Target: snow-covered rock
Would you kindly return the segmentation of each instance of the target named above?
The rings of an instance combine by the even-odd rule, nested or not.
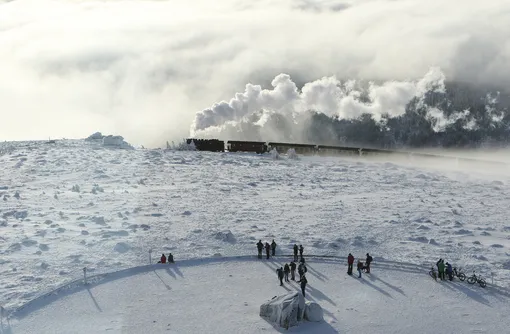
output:
[[[323,312],[323,311],[322,307],[318,304],[314,302],[307,301],[306,303],[304,317],[307,321],[315,322],[319,322],[324,321]]]
[[[260,306],[260,316],[265,318],[273,323],[277,323],[280,327],[287,328],[298,325],[299,321],[303,321],[305,310],[305,304],[304,297],[298,292],[292,292],[280,296],[276,296],[271,300],[266,302]]]
[[[126,149],[134,149],[131,145],[124,141],[124,139],[122,136],[118,136],[108,135],[103,138],[103,146],[110,147],[114,147]]]
[[[226,231],[221,231],[216,233],[215,236],[216,239],[226,242],[235,243],[236,241],[236,239],[232,232],[229,230],[224,230]]]
[[[97,132],[84,139],[87,141],[102,140],[104,137],[101,132]]]

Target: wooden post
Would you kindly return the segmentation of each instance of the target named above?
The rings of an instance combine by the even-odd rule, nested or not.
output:
[[[152,264],[151,256],[152,250],[153,249],[149,249],[149,264]]]
[[[84,285],[87,285],[86,269],[86,267],[83,268],[84,278]]]

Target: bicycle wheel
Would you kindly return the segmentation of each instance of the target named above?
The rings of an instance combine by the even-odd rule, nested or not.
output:
[[[466,279],[466,275],[464,273],[460,273],[459,272],[458,277],[460,281],[464,281]]]
[[[476,282],[476,278],[472,276],[468,278],[467,277],[467,282],[470,284],[474,284]]]
[[[486,281],[482,278],[478,280],[479,285],[483,288],[485,288],[487,284],[486,285]]]

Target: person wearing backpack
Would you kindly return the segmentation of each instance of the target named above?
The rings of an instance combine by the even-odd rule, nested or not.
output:
[[[361,278],[362,276],[361,272],[362,272],[363,267],[363,263],[359,260],[358,259],[357,266],[357,270],[359,274],[359,277],[357,278]]]

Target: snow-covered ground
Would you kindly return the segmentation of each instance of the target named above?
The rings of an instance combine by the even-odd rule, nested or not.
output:
[[[280,287],[274,270],[289,258],[268,260],[224,259],[200,261],[186,261],[170,265],[151,265],[112,275],[86,286],[82,285],[36,301],[28,305],[3,327],[8,334],[30,333],[160,333],[275,333],[287,331],[272,325],[259,315],[260,305],[274,296],[291,291],[301,291],[297,282],[286,283]],[[370,274],[363,275],[361,279],[347,275],[345,264],[330,260],[308,259],[308,284],[306,291],[306,299],[320,304],[324,311],[324,323],[305,322],[296,327],[291,327],[289,332],[310,333],[403,333],[476,333],[505,333],[510,323],[510,293],[505,289],[486,288],[461,282],[434,282],[421,267],[387,262],[375,263]]]
[[[370,252],[376,260],[405,261],[429,266],[441,257],[469,271],[475,270],[501,286],[507,286],[510,281],[510,247],[508,213],[510,175],[505,171],[479,170],[475,172],[444,167],[440,161],[425,165],[417,161],[374,161],[356,158],[301,157],[297,160],[285,158],[273,160],[271,155],[189,152],[138,149],[124,150],[103,147],[97,143],[74,140],[62,140],[52,144],[41,142],[0,143],[0,304],[10,311],[41,294],[81,276],[83,267],[87,267],[90,274],[109,272],[148,263],[148,250],[153,249],[152,258],[171,251],[178,260],[224,255],[254,254],[257,240],[270,241],[274,238],[279,245],[277,253],[289,253],[293,243],[303,244],[306,254],[327,254],[345,257],[349,251],[358,257]]]

